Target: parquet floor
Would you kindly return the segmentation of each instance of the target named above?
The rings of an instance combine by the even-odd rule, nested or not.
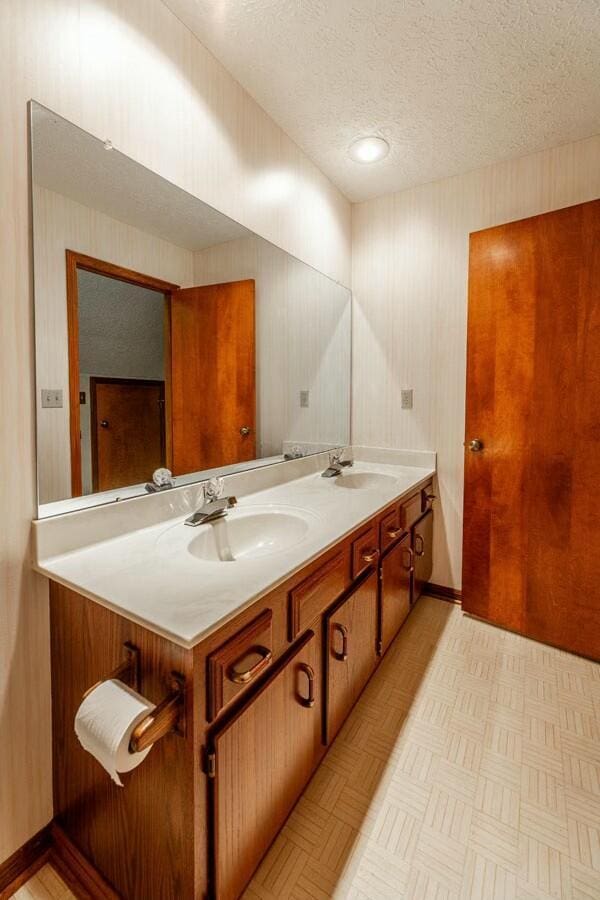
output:
[[[247,889],[243,900],[324,900],[329,897],[360,900],[600,900],[600,666],[464,617],[457,606],[424,597],[410,616]],[[56,893],[45,868],[15,896],[20,900],[64,900],[73,896],[65,889]]]

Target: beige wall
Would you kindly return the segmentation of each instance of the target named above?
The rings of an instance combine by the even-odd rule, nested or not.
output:
[[[250,236],[220,244],[194,254],[194,283],[199,285],[251,278],[256,281],[257,376],[259,456],[281,454],[283,442],[323,446],[349,443],[350,395],[350,352],[351,306],[349,291],[314,269],[259,238]],[[309,389],[309,408],[300,408],[299,393]]]
[[[434,582],[460,588],[461,579],[462,516],[468,250],[468,234],[473,231],[592,199],[600,195],[600,137],[590,139],[408,190],[353,206],[353,292],[354,298],[353,439],[356,444],[437,450],[442,513],[436,517]],[[400,388],[415,388],[413,411],[400,410]]]
[[[348,203],[159,0],[4,0],[0,5],[0,191],[2,202],[0,268],[3,278],[3,301],[0,305],[0,472],[0,735],[0,861],[5,858],[51,818],[51,781],[47,585],[30,571],[28,545],[31,519],[35,512],[35,469],[33,359],[26,102],[32,97],[99,137],[108,137],[119,149],[294,254],[348,285],[350,265],[350,213]]]

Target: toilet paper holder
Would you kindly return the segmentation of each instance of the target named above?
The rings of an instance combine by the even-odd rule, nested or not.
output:
[[[185,716],[184,697],[185,679],[183,675],[177,672],[170,672],[169,691],[162,701],[150,711],[132,732],[129,748],[132,753],[141,752],[171,731],[185,737]],[[113,679],[122,681],[140,693],[140,674],[139,649],[127,641],[124,645],[125,658],[109,675],[92,685],[84,694],[84,698],[102,682]]]

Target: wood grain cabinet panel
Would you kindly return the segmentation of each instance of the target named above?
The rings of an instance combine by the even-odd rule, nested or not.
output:
[[[213,739],[214,767],[212,822],[214,837],[214,894],[218,900],[235,900],[241,893],[311,775],[321,753],[321,689],[320,642],[314,632],[308,631],[288,660],[275,669],[272,676],[256,695]]]
[[[393,508],[383,516],[380,522],[379,533],[381,554],[396,541],[401,537],[404,531],[401,522],[399,505],[397,503]]]
[[[412,545],[414,565],[412,603],[416,602],[423,592],[425,586],[430,580],[433,567],[433,512],[429,510],[412,528]]]
[[[289,595],[290,617],[290,639],[293,639],[309,626],[341,595],[348,585],[349,581],[347,550],[343,550],[329,559],[291,590]]]
[[[398,544],[389,551],[382,559],[380,569],[380,594],[379,598],[380,606],[380,653],[385,653],[409,613],[411,605],[411,576],[413,569],[413,554],[411,546],[411,534],[407,533]]]
[[[378,564],[379,553],[379,537],[378,530],[375,524],[371,524],[368,528],[352,541],[351,551],[352,569],[352,579],[355,580],[370,568]]]
[[[249,688],[271,663],[273,656],[272,610],[267,609],[207,657],[207,717],[210,722],[232,701]]]
[[[377,664],[378,577],[376,572],[371,572],[326,618],[327,656],[326,738],[329,743],[338,731],[375,668]]]
[[[423,511],[423,491],[418,491],[401,505],[400,510],[400,524],[405,531],[409,531],[412,526],[420,517]]]

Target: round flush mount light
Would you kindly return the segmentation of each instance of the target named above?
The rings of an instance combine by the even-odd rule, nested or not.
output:
[[[350,158],[356,162],[365,164],[377,162],[383,159],[388,155],[390,148],[388,143],[385,139],[375,136],[367,136],[356,140],[349,146],[348,153]]]

